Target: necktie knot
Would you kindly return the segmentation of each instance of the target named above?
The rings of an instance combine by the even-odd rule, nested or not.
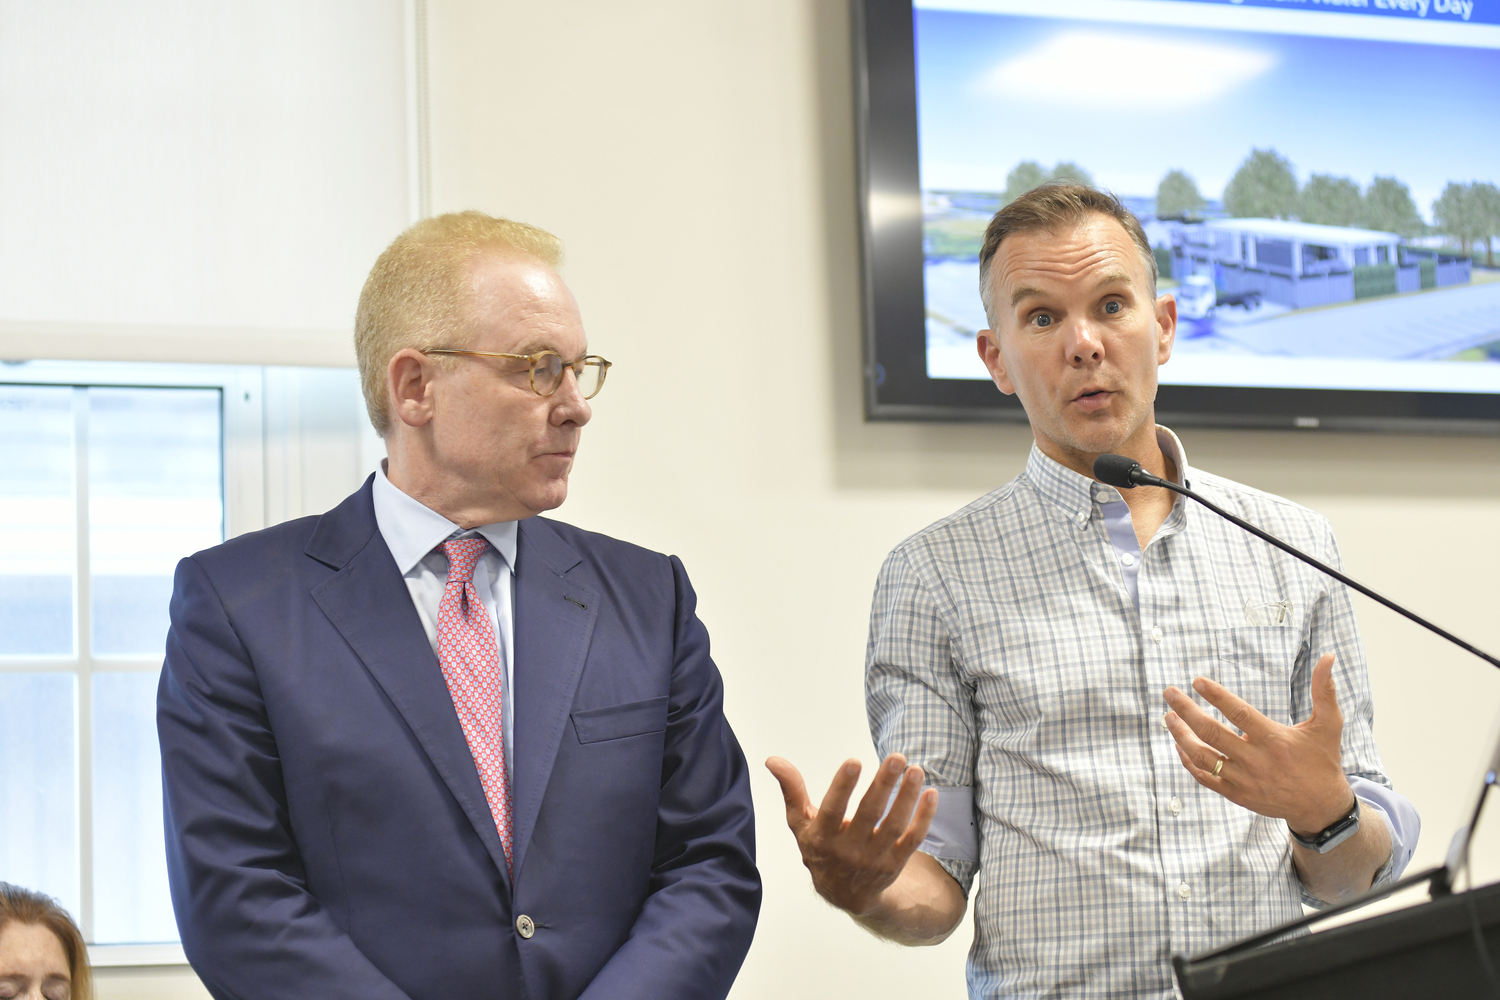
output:
[[[480,558],[488,547],[490,543],[483,536],[449,540],[441,543],[449,564],[448,582],[450,586],[457,584],[466,584],[472,580],[475,568]]]

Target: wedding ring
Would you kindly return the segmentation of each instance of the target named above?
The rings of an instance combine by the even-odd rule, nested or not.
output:
[[[1218,777],[1226,760],[1227,759],[1221,756],[1216,762],[1212,772],[1213,776]]]

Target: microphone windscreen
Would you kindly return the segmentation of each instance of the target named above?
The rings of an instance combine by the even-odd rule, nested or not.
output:
[[[1115,454],[1102,454],[1096,460],[1093,467],[1094,475],[1099,482],[1118,488],[1125,489],[1134,488],[1136,484],[1132,477],[1141,467],[1139,463],[1127,457]]]

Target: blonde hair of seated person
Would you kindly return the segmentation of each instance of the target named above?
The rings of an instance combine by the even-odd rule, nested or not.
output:
[[[71,981],[69,1000],[93,1000],[92,977],[85,943],[81,933],[67,912],[52,899],[46,895],[0,881],[0,933],[13,922],[46,928],[57,938],[67,959]]]

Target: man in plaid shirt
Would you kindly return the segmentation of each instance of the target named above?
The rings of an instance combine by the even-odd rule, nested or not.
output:
[[[1340,560],[1328,522],[1305,508],[1188,466],[1182,444],[1153,418],[1158,366],[1169,358],[1177,322],[1174,298],[1156,295],[1156,260],[1138,221],[1114,197],[1081,185],[1038,188],[1002,209],[989,225],[981,255],[981,294],[992,329],[979,333],[978,349],[1000,391],[1019,395],[1036,440],[1023,475],[904,542],[889,556],[877,583],[867,661],[867,703],[873,736],[885,760],[851,819],[844,816],[861,767],[846,761],[816,808],[796,768],[778,757],[767,762],[785,793],[788,820],[819,892],[876,934],[907,944],[937,943],[957,927],[976,877],[980,887],[967,979],[973,997],[1170,997],[1172,953],[1192,954],[1300,916],[1302,902],[1320,906],[1400,876],[1415,847],[1420,819],[1385,776],[1372,736],[1373,710],[1358,633],[1345,587],[1161,488],[1117,491],[1092,479],[1093,462],[1100,453],[1124,454],[1158,476],[1195,487],[1216,502],[1336,566]]]

